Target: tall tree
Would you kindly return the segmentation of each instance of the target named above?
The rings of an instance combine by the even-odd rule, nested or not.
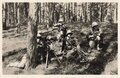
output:
[[[2,5],[2,18],[3,16],[2,21],[3,25],[3,29],[7,29],[6,23],[7,17],[7,4],[5,3],[3,4]]]
[[[25,15],[26,19],[28,16],[28,12],[29,4],[28,3],[24,3],[24,5]]]
[[[41,3],[39,3],[39,18],[40,16],[39,20],[40,25],[41,23]]]
[[[20,3],[17,3],[17,33],[21,32],[20,31]]]
[[[13,12],[14,16],[13,15],[14,22],[14,26],[15,26],[17,18],[16,20],[16,14],[17,10],[16,7],[16,3],[14,3],[14,14]]]
[[[30,3],[29,8],[29,13],[28,26],[27,33],[28,31],[27,40],[27,58],[26,69],[32,68],[35,64],[36,58],[36,53],[37,55],[36,49],[37,43],[36,39],[37,41],[37,28],[39,20],[38,13],[38,7],[36,3]]]
[[[49,17],[48,22],[49,27],[51,27],[53,25],[54,21],[53,20],[54,18],[53,17],[54,13],[53,6],[54,3],[48,3],[48,10],[49,14],[48,12]]]

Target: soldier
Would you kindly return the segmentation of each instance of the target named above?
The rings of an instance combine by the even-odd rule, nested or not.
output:
[[[63,36],[64,32],[64,26],[63,21],[64,23],[63,16],[61,14],[60,17],[58,21],[58,23],[57,23],[53,26],[57,28],[59,33],[58,32],[57,37],[58,41],[61,41],[61,37]]]
[[[79,51],[80,51],[80,48],[79,43],[76,42],[78,41],[77,38],[75,38],[72,31],[71,30],[67,30],[66,39],[66,44],[65,51],[66,49],[65,57],[69,60],[71,60],[77,56]]]
[[[58,21],[54,26],[54,27],[58,27],[58,31],[60,32],[61,28],[64,24],[63,25],[64,20],[62,15],[60,15],[60,17]]]
[[[73,36],[73,34],[71,30],[67,30],[66,41],[67,50],[68,48],[69,50],[72,49],[75,45],[76,47],[76,43],[75,40]]]
[[[88,37],[89,41],[90,50],[87,52],[91,52],[91,49],[96,48],[98,49],[96,50],[101,50],[100,46],[101,40],[102,42],[102,37],[101,36],[102,32],[100,28],[99,27],[98,23],[97,22],[93,22],[92,25],[91,32],[90,32]]]

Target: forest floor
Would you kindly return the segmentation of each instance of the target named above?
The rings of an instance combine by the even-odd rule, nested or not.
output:
[[[3,31],[3,49],[2,47],[3,53],[2,51],[3,63],[2,65],[3,69],[3,74],[117,74],[117,52],[111,53],[110,52],[110,56],[107,57],[107,62],[106,59],[105,61],[106,57],[104,58],[103,59],[102,55],[98,58],[98,62],[96,63],[92,63],[91,62],[92,66],[89,64],[77,64],[73,62],[74,63],[67,62],[63,62],[62,66],[58,66],[57,62],[56,61],[52,61],[49,65],[48,68],[45,68],[45,64],[43,63],[37,66],[36,68],[29,71],[24,70],[26,69],[21,69],[14,67],[7,67],[8,64],[12,62],[20,61],[23,56],[26,52],[26,45],[27,47],[26,42],[27,44],[26,30],[23,28],[21,32],[19,32],[23,34],[16,34],[16,33],[14,29],[4,30]],[[72,29],[79,29],[77,28],[78,26],[80,30],[82,27],[81,28],[79,24],[75,24],[71,25],[68,25],[74,28]],[[79,37],[77,34],[76,37]],[[100,62],[102,61],[104,60],[104,62]],[[116,27],[115,29],[117,30]],[[116,49],[115,51],[117,51]]]

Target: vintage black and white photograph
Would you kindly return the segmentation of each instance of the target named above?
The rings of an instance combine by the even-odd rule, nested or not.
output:
[[[118,39],[118,2],[32,2],[34,3],[28,2],[3,2],[2,5],[2,74],[5,75],[11,74],[9,75],[44,75],[118,75]]]

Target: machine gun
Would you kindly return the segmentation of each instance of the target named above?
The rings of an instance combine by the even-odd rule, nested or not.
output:
[[[46,63],[45,66],[45,68],[48,68],[48,63],[50,59],[50,55],[52,48],[50,48],[54,45],[52,45],[52,41],[56,41],[56,38],[53,36],[48,36],[50,35],[45,33],[47,32],[43,33],[38,33],[39,35],[38,37],[37,35],[37,39],[38,47],[43,47],[44,51],[43,49],[44,53],[44,55],[42,56],[44,59]],[[52,52],[53,56],[55,56],[56,57],[59,64],[60,64],[60,61],[57,56],[54,52]]]

